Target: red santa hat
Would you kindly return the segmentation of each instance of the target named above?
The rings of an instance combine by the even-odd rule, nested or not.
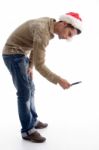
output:
[[[74,12],[70,12],[68,13],[67,13],[63,15],[60,16],[59,20],[62,21],[66,22],[66,23],[70,24],[81,32],[82,30],[82,20],[79,15],[79,14]]]

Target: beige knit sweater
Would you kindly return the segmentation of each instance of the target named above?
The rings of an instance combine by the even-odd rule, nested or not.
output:
[[[31,67],[31,69],[34,65],[35,67],[39,72],[42,75],[51,82],[57,84],[60,78],[60,77],[47,68],[47,67],[45,64],[45,49],[48,44],[50,39],[54,38],[54,25],[55,19],[50,18],[46,17],[42,17],[44,18],[33,19],[35,20],[30,20],[24,23],[17,28],[10,36],[5,44],[4,48],[3,49],[3,54],[9,55],[16,54],[22,54],[26,55],[29,54],[29,67]]]

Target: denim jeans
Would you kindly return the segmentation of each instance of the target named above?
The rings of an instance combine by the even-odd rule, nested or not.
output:
[[[27,133],[28,135],[29,130],[31,133],[33,128],[34,129],[35,124],[37,120],[37,116],[38,117],[35,109],[34,100],[34,93],[35,89],[34,84],[32,80],[28,74],[27,71],[29,65],[29,61],[28,57],[25,56],[20,54],[17,54],[13,55],[3,55],[3,58],[6,65],[11,74],[14,85],[17,91],[18,106],[18,111],[19,117],[21,124],[22,127],[21,132],[24,136],[24,133]]]

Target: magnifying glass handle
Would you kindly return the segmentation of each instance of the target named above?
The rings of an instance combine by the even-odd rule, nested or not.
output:
[[[81,83],[81,81],[77,81],[79,82],[75,82],[71,84],[71,86],[74,85]]]

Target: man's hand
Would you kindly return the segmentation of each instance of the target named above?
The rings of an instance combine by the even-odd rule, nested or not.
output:
[[[67,89],[70,88],[71,84],[66,80],[61,78],[60,77],[59,84],[63,89]]]
[[[32,68],[29,67],[27,71],[27,72],[31,79],[33,79],[33,72]]]

